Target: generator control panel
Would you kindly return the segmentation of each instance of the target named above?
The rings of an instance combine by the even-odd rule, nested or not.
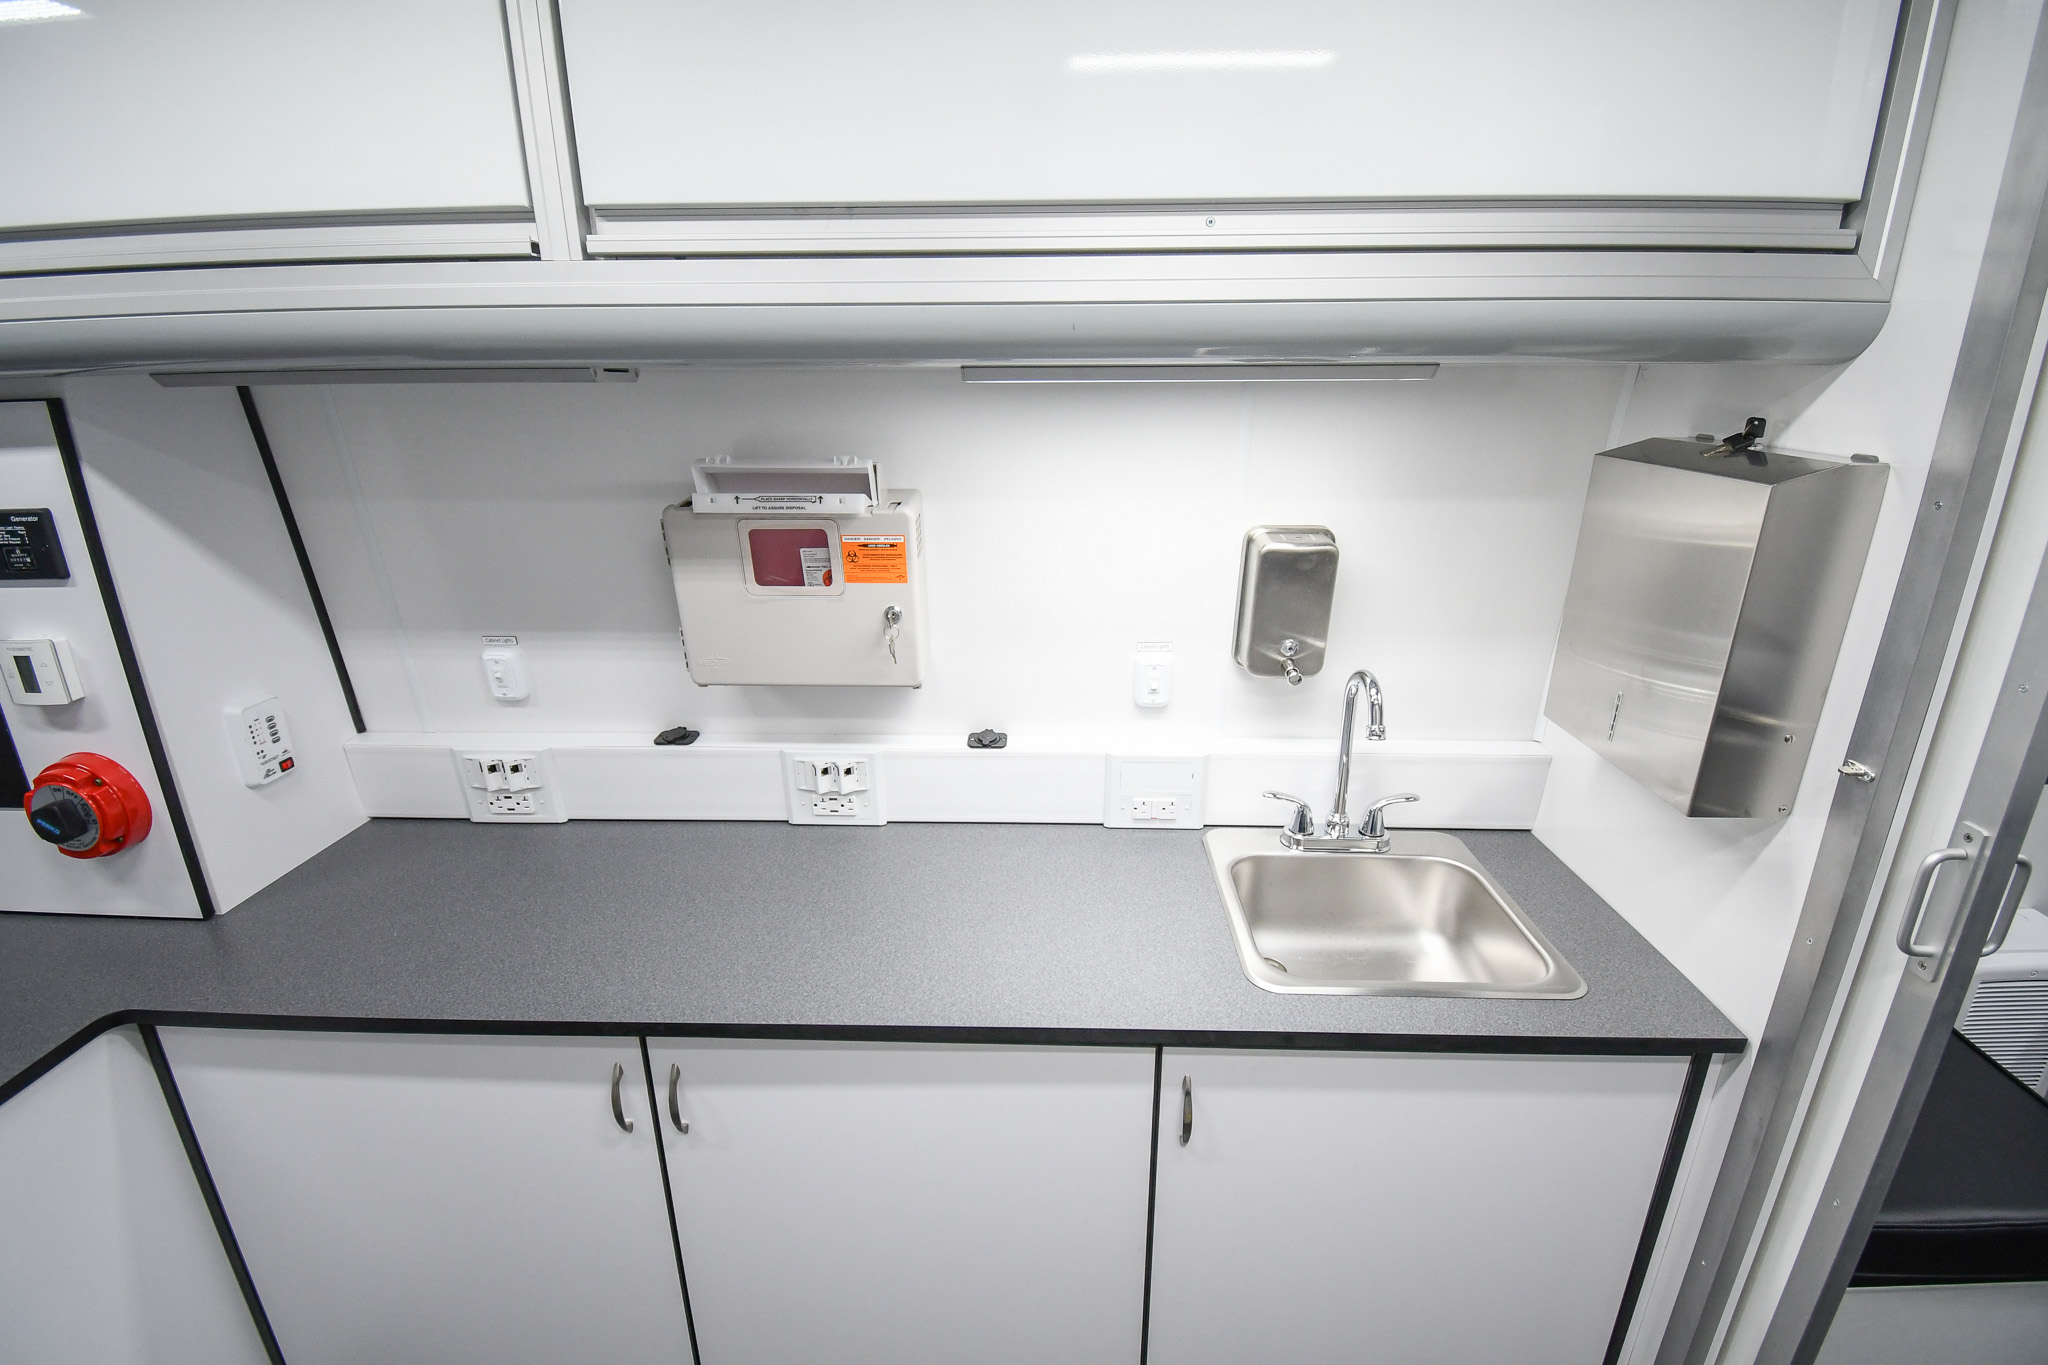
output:
[[[71,575],[48,507],[29,509],[0,509],[0,580],[63,582]]]

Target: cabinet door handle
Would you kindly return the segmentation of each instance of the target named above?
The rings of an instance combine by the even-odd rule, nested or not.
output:
[[[674,1126],[680,1134],[687,1135],[690,1130],[690,1123],[682,1117],[679,1110],[679,1094],[680,1068],[678,1064],[672,1064],[670,1073],[668,1091],[668,1107]]]
[[[615,1062],[612,1073],[610,1096],[612,1110],[616,1123],[623,1132],[631,1133],[634,1129],[633,1120],[627,1117],[623,1111],[621,1088],[624,1074],[623,1064]]]
[[[1181,1125],[1179,1137],[1179,1144],[1184,1147],[1188,1144],[1191,1138],[1194,1124],[1194,1112],[1190,1077],[1184,1074],[1182,1086],[1182,1098]]]

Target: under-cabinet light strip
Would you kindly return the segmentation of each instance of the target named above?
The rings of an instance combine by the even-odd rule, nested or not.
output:
[[[1241,362],[1237,363],[976,365],[962,365],[961,378],[966,383],[1235,383],[1409,381],[1434,379],[1440,366],[1434,364]]]

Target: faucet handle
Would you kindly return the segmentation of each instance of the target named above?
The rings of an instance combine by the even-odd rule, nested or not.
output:
[[[1287,833],[1297,837],[1307,837],[1314,833],[1314,816],[1309,804],[1297,797],[1277,791],[1266,791],[1261,794],[1266,798],[1290,802],[1296,807],[1285,826]]]
[[[1385,837],[1383,811],[1391,805],[1420,801],[1419,795],[1411,792],[1404,792],[1383,797],[1373,802],[1368,806],[1357,834],[1362,838],[1377,839]]]

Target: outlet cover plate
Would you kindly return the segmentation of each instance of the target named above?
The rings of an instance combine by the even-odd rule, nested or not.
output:
[[[562,823],[568,820],[550,749],[510,749],[454,752],[455,768],[472,823]]]
[[[1110,756],[1107,762],[1104,825],[1117,828],[1196,829],[1203,828],[1203,797],[1206,780],[1206,756]]]
[[[784,750],[781,755],[789,823],[797,824],[881,826],[886,823],[880,769],[875,752],[829,745],[797,750]]]

